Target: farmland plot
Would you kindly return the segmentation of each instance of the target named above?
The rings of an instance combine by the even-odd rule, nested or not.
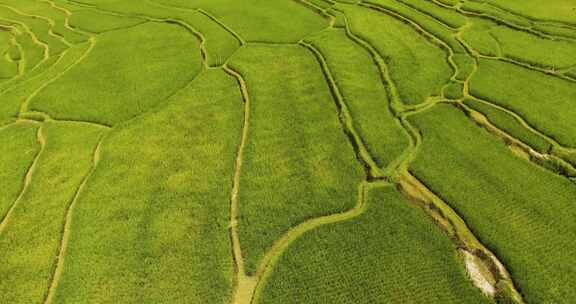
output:
[[[576,5],[573,1],[427,0],[0,0],[0,303],[206,303],[213,304],[304,303],[574,303],[576,168]]]

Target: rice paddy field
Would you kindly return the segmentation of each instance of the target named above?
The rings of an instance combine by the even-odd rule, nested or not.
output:
[[[263,304],[487,303],[502,304],[576,304],[576,9],[573,0],[0,0],[0,304],[119,303]]]

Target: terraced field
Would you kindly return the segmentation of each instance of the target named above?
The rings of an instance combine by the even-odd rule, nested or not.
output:
[[[157,0],[0,0],[0,303],[207,303],[211,304],[310,303],[576,303],[576,83],[576,2],[572,0]]]

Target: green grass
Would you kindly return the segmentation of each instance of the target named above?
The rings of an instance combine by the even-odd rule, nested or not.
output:
[[[505,147],[503,143],[473,124],[460,110],[448,105],[440,105],[433,109],[410,119],[422,130],[423,145],[412,168],[413,172],[436,193],[446,200],[466,222],[479,239],[503,261],[528,303],[567,303],[576,296],[569,280],[576,271],[571,259],[576,252],[572,233],[576,228],[573,219],[576,215],[573,208],[576,187],[567,179],[538,167],[526,160],[517,157]]]
[[[159,23],[147,23],[132,28],[106,33],[98,37],[96,45],[87,55],[86,59],[74,66],[31,100],[29,109],[49,113],[53,118],[89,121],[112,125],[128,120],[160,104],[185,85],[198,74],[201,68],[200,53],[197,40],[185,30],[176,26]]]
[[[80,198],[74,212],[65,270],[55,299],[55,303],[174,303],[186,298],[186,303],[226,303],[230,297],[232,278],[232,262],[228,237],[228,213],[234,157],[240,134],[242,101],[236,81],[219,69],[202,73],[190,86],[170,99],[165,107],[140,117],[108,134],[102,148],[101,160]]]
[[[46,123],[41,126],[41,133],[46,142],[31,176],[31,181],[20,200],[16,204],[13,211],[0,235],[0,249],[3,253],[0,257],[0,276],[4,278],[0,281],[0,303],[38,303],[43,301],[52,275],[60,243],[66,211],[82,181],[92,166],[93,151],[100,137],[101,129],[90,126],[71,123]]]
[[[250,121],[240,184],[239,204],[240,208],[239,233],[248,273],[254,272],[261,257],[288,229],[310,218],[347,210],[355,204],[356,186],[362,178],[361,168],[356,159],[352,148],[340,125],[335,104],[318,63],[311,52],[300,46],[254,46],[243,49],[232,58],[231,65],[245,77],[251,100]]]
[[[321,227],[307,233],[295,242],[280,259],[273,272],[262,288],[262,299],[259,303],[432,303],[493,303],[468,282],[460,260],[451,241],[417,205],[408,201],[392,186],[369,189],[366,199],[367,207],[363,214],[348,221]]]
[[[576,126],[572,121],[576,114],[576,110],[573,106],[573,101],[576,97],[576,87],[573,82],[549,76],[543,73],[500,61],[480,59],[479,68],[471,80],[471,91],[472,95],[492,102],[516,112],[535,128],[565,145],[576,147]]]
[[[310,37],[308,41],[314,45],[326,60],[330,73],[332,74],[352,117],[354,127],[358,129],[359,134],[364,140],[368,150],[372,155],[376,163],[382,168],[386,167],[400,156],[408,146],[409,139],[390,110],[390,101],[379,70],[373,63],[370,53],[347,37],[343,29],[323,32],[315,36]]]

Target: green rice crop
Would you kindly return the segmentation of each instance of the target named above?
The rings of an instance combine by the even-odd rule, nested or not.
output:
[[[244,76],[251,99],[250,122],[240,183],[239,200],[239,233],[248,273],[254,272],[260,259],[279,237],[290,228],[310,218],[343,211],[352,207],[355,203],[356,187],[362,177],[362,171],[355,158],[354,152],[340,125],[336,107],[319,64],[312,53],[300,46],[282,46],[259,45],[242,48],[232,59],[231,66]]]
[[[489,121],[497,127],[523,142],[539,152],[544,153],[548,152],[551,148],[551,144],[542,137],[525,127],[514,117],[510,114],[498,108],[480,101],[468,99],[464,103],[471,108],[485,115]]]
[[[326,60],[329,70],[341,92],[343,98],[351,113],[353,124],[358,130],[360,137],[364,139],[368,149],[373,155],[374,160],[380,167],[384,168],[398,158],[409,145],[409,139],[396,118],[392,115],[390,101],[387,96],[387,92],[380,72],[374,64],[372,59],[367,51],[347,37],[343,29],[323,32],[308,39],[315,46]]]
[[[221,0],[196,0],[192,2],[187,0],[155,0],[161,3],[179,5],[190,7],[201,8],[211,14],[223,23],[232,28],[247,41],[270,42],[283,43],[292,42],[296,42],[307,35],[323,29],[328,25],[328,20],[323,18],[314,11],[309,9],[304,5],[295,1],[246,0],[239,1]],[[288,20],[298,20],[298,22],[291,22]]]
[[[67,43],[76,44],[84,42],[89,38],[87,36],[76,32],[66,26],[66,21],[67,15],[61,10],[54,7],[48,2],[31,1],[9,0],[3,0],[1,3],[15,9],[22,13],[30,16],[34,16],[43,20],[49,23],[50,30],[56,35],[62,37]]]
[[[16,23],[11,22],[0,19],[0,25],[4,25],[12,27],[14,29],[10,31],[14,36],[15,41],[21,46],[22,50],[22,57],[25,61],[25,67],[26,71],[29,71],[38,65],[44,58],[44,49],[42,46],[35,42],[31,32],[30,32],[24,27]]]
[[[168,97],[187,84],[201,69],[201,58],[197,40],[186,31],[176,26],[159,23],[146,23],[132,28],[105,33],[98,37],[96,45],[87,55],[85,60],[70,68],[70,70],[36,95],[30,102],[30,109],[48,113],[54,118],[90,121],[111,125],[130,119],[160,104]],[[147,79],[147,85],[141,85]],[[122,96],[117,95],[121,92]]]
[[[393,186],[369,189],[366,199],[366,209],[362,215],[348,221],[321,227],[307,233],[293,244],[280,259],[273,272],[262,288],[262,298],[258,303],[456,303],[492,303],[468,282],[455,249],[450,240],[419,207],[403,198]]]
[[[572,260],[576,250],[573,240],[576,222],[572,220],[576,215],[573,206],[576,188],[568,179],[538,167],[526,160],[516,156],[500,141],[484,130],[474,125],[460,110],[448,105],[438,105],[430,111],[409,118],[422,131],[423,145],[412,168],[416,176],[429,186],[431,190],[441,196],[464,220],[482,242],[496,254],[508,269],[528,303],[567,303],[576,296],[570,279],[576,274],[576,268]]]
[[[519,15],[538,20],[556,21],[572,25],[576,25],[575,15],[576,7],[576,3],[570,0],[550,0],[544,7],[540,1],[536,0],[527,0],[520,2],[501,0],[484,0],[488,3],[505,10],[514,12]]]
[[[21,14],[21,12],[9,6],[0,5],[0,13],[1,19],[11,22],[14,22],[22,25],[28,28],[38,39],[40,41],[48,45],[50,49],[50,53],[54,55],[60,54],[68,48],[66,44],[56,36],[50,33],[51,25],[45,20],[33,16]]]
[[[458,28],[464,26],[466,23],[465,17],[459,13],[453,10],[445,8],[436,4],[432,1],[406,0],[399,0],[404,4],[417,10],[432,17],[453,28]]]
[[[463,84],[459,82],[453,82],[455,81],[451,82],[445,87],[444,88],[443,94],[445,98],[456,100],[463,98],[463,90],[464,92]]]
[[[131,27],[147,21],[141,18],[125,16],[120,16],[109,14],[101,13],[96,10],[90,9],[82,9],[74,12],[70,17],[70,25],[75,28],[94,33],[101,33]]]
[[[471,80],[471,94],[494,103],[516,112],[535,128],[565,145],[576,147],[576,124],[572,123],[573,118],[576,117],[576,110],[573,106],[573,101],[576,97],[576,87],[573,82],[549,76],[541,72],[532,70],[509,63],[495,60],[481,59],[479,64],[479,68]]]
[[[477,29],[473,26],[470,32],[465,32],[464,37],[474,47],[479,49],[480,53],[491,56],[499,55],[511,59],[537,66],[553,69],[560,69],[573,66],[576,62],[573,55],[576,51],[576,43],[571,41],[563,40],[542,38],[528,32],[514,30],[509,27],[486,21],[482,21],[484,27],[477,27]]]
[[[250,304],[269,303],[547,303],[570,304],[576,296],[574,285],[576,169],[576,5],[574,0],[526,1],[492,0],[0,0],[0,303],[134,303]]]
[[[36,91],[41,89],[46,83],[53,79],[57,78],[61,71],[66,69],[73,65],[79,58],[88,51],[89,45],[86,43],[71,48],[60,57],[50,57],[55,59],[54,60],[51,65],[44,65],[41,73],[35,77],[27,78],[25,81],[10,87],[0,94],[0,118],[16,117],[22,109],[27,110],[25,105],[29,103],[29,99]]]
[[[29,123],[13,123],[0,129],[0,142],[4,143],[0,148],[0,189],[3,189],[0,199],[0,221],[4,218],[13,202],[18,196],[23,186],[25,177],[28,170],[32,164],[40,148],[36,138],[37,126]]]
[[[418,10],[414,8],[397,1],[391,0],[370,0],[365,2],[392,12],[405,18],[417,24],[429,33],[430,33],[450,47],[454,53],[461,54],[465,53],[465,49],[460,45],[454,37],[456,30],[451,28],[440,20],[422,10]]]
[[[526,18],[498,8],[486,2],[465,1],[460,8],[466,12],[472,12],[477,14],[481,14],[484,18],[507,23],[522,27],[531,27],[532,25],[531,21]]]
[[[396,83],[402,101],[409,104],[416,104],[422,102],[430,95],[439,94],[442,85],[448,81],[452,73],[447,61],[438,58],[444,58],[448,55],[441,49],[424,38],[412,27],[393,17],[365,8],[339,4],[336,6],[348,16],[352,32],[366,40],[375,47],[388,63],[391,77]],[[378,28],[378,33],[372,30]]]
[[[30,183],[25,189],[22,196],[14,205],[13,211],[6,221],[6,226],[0,232],[0,249],[3,253],[0,257],[0,276],[4,279],[0,280],[0,303],[38,303],[43,301],[52,276],[60,244],[66,211],[72,200],[79,186],[91,168],[94,148],[99,140],[101,129],[86,124],[49,122],[42,125],[40,133],[45,143],[32,173]]]
[[[228,237],[229,197],[234,166],[234,156],[240,137],[242,100],[236,80],[219,70],[211,70],[200,74],[189,86],[171,98],[165,106],[140,117],[110,132],[101,147],[101,159],[80,197],[74,210],[68,251],[64,266],[65,270],[55,297],[55,303],[176,303],[186,299],[186,303],[226,303],[230,298],[232,279],[232,261]]]

